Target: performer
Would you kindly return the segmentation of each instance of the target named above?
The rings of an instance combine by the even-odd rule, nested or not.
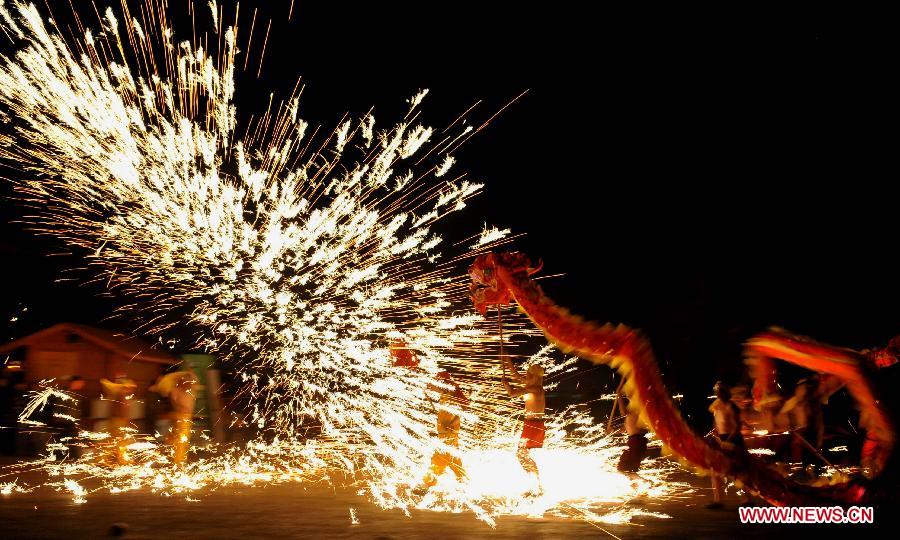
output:
[[[72,458],[79,458],[81,453],[79,445],[74,442],[79,433],[83,428],[82,424],[83,420],[87,415],[85,409],[85,405],[87,401],[82,394],[86,385],[84,380],[79,376],[73,376],[68,378],[66,392],[70,399],[68,400],[55,400],[54,404],[57,412],[63,415],[73,417],[74,421],[68,420],[60,424],[60,434],[63,439],[67,439],[68,445],[68,455]]]
[[[434,451],[428,471],[424,477],[421,485],[412,492],[417,495],[423,495],[437,483],[439,477],[449,468],[455,474],[458,481],[466,479],[462,462],[458,455],[453,455],[459,447],[459,435],[461,427],[460,416],[450,408],[458,409],[468,406],[469,399],[447,371],[441,371],[435,376],[436,382],[428,385],[427,389],[440,395],[436,405],[432,400],[436,413],[436,432],[441,446]],[[392,366],[403,367],[413,370],[419,370],[419,360],[403,340],[393,340],[390,345],[389,352],[394,360]]]
[[[150,390],[168,398],[172,408],[172,426],[169,437],[169,441],[173,448],[173,462],[178,466],[183,465],[189,452],[192,423],[196,399],[195,390],[198,385],[198,380],[192,371],[179,371],[160,376]]]
[[[452,378],[449,372],[443,371],[437,374],[436,378],[439,384],[429,384],[428,390],[439,393],[439,397],[436,407],[436,431],[441,446],[434,451],[429,469],[423,480],[423,486],[416,490],[416,494],[422,494],[436,484],[440,476],[449,468],[460,482],[464,481],[466,477],[461,458],[451,452],[458,452],[461,423],[459,415],[448,407],[459,409],[468,405],[468,398],[457,383]],[[448,451],[447,447],[453,450]]]
[[[819,395],[818,388],[818,379],[813,376],[798,382],[793,396],[785,404],[782,410],[782,414],[786,414],[790,419],[790,427],[793,436],[791,442],[791,457],[793,462],[806,464],[816,459],[816,455],[820,452],[824,437],[824,427],[822,409],[822,399]]]
[[[646,436],[648,431],[641,426],[638,415],[635,411],[628,411],[628,400],[620,393],[618,396],[620,410],[625,413],[625,430],[628,436],[626,449],[621,456],[617,468],[621,472],[632,475],[636,474],[640,467],[641,463],[646,456],[648,442]]]
[[[742,456],[745,452],[745,445],[741,430],[740,410],[731,399],[731,391],[722,381],[718,381],[714,387],[715,400],[709,408],[714,417],[714,427],[711,434],[712,441],[727,452],[736,456]],[[711,478],[713,493],[713,502],[706,508],[719,509],[723,508],[722,499],[724,494],[725,478],[712,473]]]
[[[536,483],[536,490],[530,493],[540,495],[543,491],[537,466],[530,454],[532,449],[543,447],[545,432],[544,414],[545,410],[545,392],[543,384],[544,369],[536,364],[531,365],[524,376],[520,374],[507,356],[503,355],[501,359],[504,367],[503,384],[510,398],[522,396],[524,400],[525,416],[523,429],[518,447],[517,457],[524,470],[533,477]],[[507,376],[507,366],[515,380],[524,386],[512,386]]]
[[[116,448],[115,453],[116,462],[121,465],[128,463],[127,447],[129,443],[129,438],[125,429],[129,422],[128,403],[134,396],[137,386],[135,382],[128,378],[125,373],[121,372],[115,375],[113,381],[104,378],[100,380],[104,398],[112,402],[112,409],[109,419],[109,430],[112,434]]]

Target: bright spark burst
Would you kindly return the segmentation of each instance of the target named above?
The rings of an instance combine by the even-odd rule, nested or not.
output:
[[[2,27],[17,46],[15,56],[0,56],[0,119],[11,126],[0,135],[0,156],[31,176],[14,184],[21,198],[35,208],[32,225],[82,250],[92,269],[146,317],[148,329],[160,335],[185,324],[203,330],[199,342],[239,370],[249,405],[246,419],[266,436],[241,448],[200,445],[189,464],[174,472],[168,452],[151,437],[132,434],[128,466],[103,462],[105,434],[87,433],[50,445],[47,457],[33,465],[63,480],[53,485],[82,502],[89,491],[82,479],[100,478],[109,492],[145,488],[171,494],[196,491],[212,484],[333,481],[340,470],[382,508],[470,510],[486,521],[505,513],[570,515],[573,507],[603,522],[602,503],[621,502],[640,494],[663,496],[678,488],[660,481],[672,467],[657,461],[637,483],[616,473],[611,465],[622,448],[577,410],[561,411],[550,423],[547,448],[535,457],[545,475],[546,494],[538,502],[522,498],[528,479],[514,459],[519,409],[501,393],[499,363],[489,354],[493,330],[466,305],[465,282],[454,263],[467,253],[441,254],[442,241],[432,227],[445,215],[462,210],[483,186],[463,174],[449,175],[455,159],[446,153],[459,137],[432,144],[432,129],[414,121],[427,89],[415,94],[404,122],[378,131],[372,115],[344,122],[322,141],[313,139],[308,124],[300,118],[297,92],[243,126],[235,106],[235,28],[222,28],[215,1],[210,3],[217,51],[176,40],[164,7],[141,10],[142,20],[107,8],[99,22],[102,30],[67,40],[34,6],[0,0]],[[441,369],[451,369],[470,396],[471,407],[464,411],[460,451],[471,481],[461,486],[446,477],[422,500],[411,496],[437,443],[432,434],[434,411],[427,388]],[[419,370],[394,368],[387,343],[400,338],[416,352]],[[548,347],[530,360],[547,365],[549,377],[573,369],[573,361],[553,362]],[[497,245],[509,232],[485,226],[473,249]],[[22,420],[53,398],[70,398],[48,387]],[[296,434],[309,422],[321,426],[320,438],[302,441]],[[82,445],[87,457],[64,460],[69,445]],[[510,335],[524,334],[523,320],[510,318]],[[427,163],[424,174],[413,168],[414,159]],[[607,518],[626,521],[636,510]],[[3,492],[16,490],[15,483],[2,485]]]
[[[31,491],[31,488],[26,487],[19,484],[17,479],[10,482],[0,483],[0,495],[9,495],[13,493],[27,493]]]
[[[494,243],[508,236],[512,230],[508,229],[499,229],[495,227],[488,227],[485,223],[484,229],[479,238],[475,246],[478,247]]]

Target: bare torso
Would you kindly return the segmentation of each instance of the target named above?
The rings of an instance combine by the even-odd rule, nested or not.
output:
[[[718,434],[724,436],[728,436],[738,431],[738,419],[730,402],[726,402],[719,399],[716,399],[709,409],[713,414],[714,418],[715,429]]]
[[[523,394],[526,416],[534,416],[543,415],[545,411],[545,392],[542,383],[533,385],[526,386],[526,393]]]
[[[518,371],[517,371],[508,358],[504,358],[504,369],[508,368],[515,379],[522,385],[513,387],[509,382],[504,372],[503,383],[510,397],[515,397],[519,396],[523,397],[526,417],[535,417],[542,416],[545,411],[545,394],[543,376],[544,373],[543,368],[537,365],[532,365],[523,377]]]

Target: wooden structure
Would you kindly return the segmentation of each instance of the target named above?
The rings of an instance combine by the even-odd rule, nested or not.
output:
[[[79,324],[61,323],[0,346],[0,358],[10,356],[25,374],[25,382],[30,385],[46,379],[62,380],[75,375],[85,380],[86,386],[81,392],[86,398],[93,399],[99,398],[101,393],[100,378],[112,379],[118,374],[124,374],[138,384],[137,398],[143,397],[156,378],[171,366],[179,362],[177,357],[165,351],[154,349],[152,345],[144,341],[107,330]]]

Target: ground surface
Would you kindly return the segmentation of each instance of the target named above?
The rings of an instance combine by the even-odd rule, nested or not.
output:
[[[736,509],[737,498],[729,498],[726,510],[713,511],[702,508],[706,501],[703,497],[642,505],[647,509],[670,514],[671,519],[646,518],[629,525],[602,525],[602,530],[586,522],[548,518],[500,517],[494,530],[478,520],[471,514],[449,514],[420,511],[407,517],[398,511],[383,511],[352,493],[331,491],[322,488],[306,489],[298,485],[281,485],[262,488],[222,488],[213,492],[194,496],[199,502],[191,502],[182,497],[165,497],[147,492],[90,495],[85,504],[74,504],[69,495],[48,492],[0,496],[0,538],[109,538],[111,525],[118,522],[128,524],[123,537],[133,539],[163,538],[170,539],[273,538],[426,539],[577,538],[773,538],[839,536],[852,539],[887,537],[885,533],[872,526],[741,525]],[[351,524],[349,508],[356,508],[359,525]]]

